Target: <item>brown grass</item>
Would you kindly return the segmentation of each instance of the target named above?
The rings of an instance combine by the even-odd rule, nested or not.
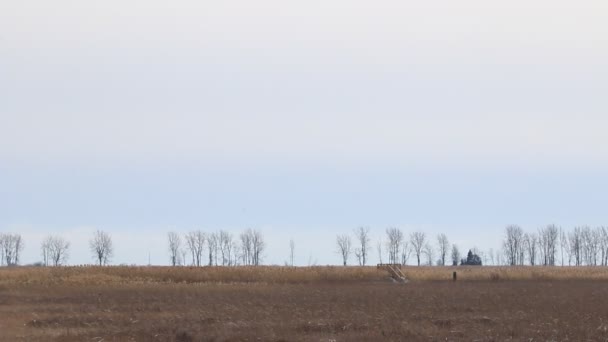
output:
[[[197,283],[257,283],[280,284],[294,284],[320,282],[377,281],[385,280],[387,276],[386,272],[372,267],[282,267],[271,266],[249,267],[129,267],[117,266],[119,267],[73,267],[43,268],[25,267],[0,269],[0,284],[46,285],[51,284],[78,284],[82,285],[97,284],[152,284],[162,283],[167,284],[184,283],[188,284]]]
[[[0,341],[328,341],[379,340],[428,341],[506,341],[608,341],[608,268],[495,267],[407,267],[404,272],[412,281],[405,285],[391,282],[386,272],[372,267],[325,267],[295,268],[273,267],[247,268],[95,267],[75,268],[26,268],[0,269]],[[453,283],[450,276],[456,269],[459,281]]]
[[[126,266],[93,267],[76,267],[40,268],[34,267],[0,268],[0,284],[42,285],[61,284],[99,285],[104,284],[113,284],[188,283],[258,283],[277,284],[328,283],[378,281],[385,281],[388,277],[387,272],[376,267],[338,266],[288,267],[271,266],[249,267],[133,267]],[[439,281],[452,279],[452,272],[457,272],[458,281],[511,280],[608,280],[608,267],[532,267],[528,266],[516,267],[423,267],[405,266],[401,269],[411,281]]]

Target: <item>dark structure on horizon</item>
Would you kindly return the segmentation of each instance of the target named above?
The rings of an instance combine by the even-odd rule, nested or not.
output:
[[[474,254],[470,249],[468,253],[466,259],[461,259],[461,261],[460,265],[480,266],[482,266],[482,261],[480,257],[476,254]]]

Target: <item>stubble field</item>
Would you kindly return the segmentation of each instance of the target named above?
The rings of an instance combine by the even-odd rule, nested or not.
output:
[[[471,268],[455,267],[403,268],[410,281],[407,285],[392,282],[385,271],[370,267],[321,267],[299,268],[271,267],[248,268],[88,267],[84,268],[0,268],[0,341],[363,341],[447,341],[608,341],[608,268],[523,267],[517,268],[495,267]],[[458,282],[451,281],[452,271],[458,271]]]

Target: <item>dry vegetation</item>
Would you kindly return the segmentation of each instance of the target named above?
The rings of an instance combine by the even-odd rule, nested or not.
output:
[[[608,268],[510,267],[408,267],[404,270],[412,282],[404,285],[391,282],[384,271],[371,267],[322,267],[300,268],[273,267],[199,268],[144,267],[24,268],[0,269],[0,341],[254,341],[258,340],[283,341],[421,340],[540,341],[608,341]],[[452,270],[458,271],[458,282],[451,282]]]

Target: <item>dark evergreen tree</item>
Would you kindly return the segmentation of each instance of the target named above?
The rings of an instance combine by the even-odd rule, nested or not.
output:
[[[469,252],[467,254],[467,258],[461,260],[461,265],[480,266],[482,265],[482,261],[480,257],[472,252],[470,249]]]

